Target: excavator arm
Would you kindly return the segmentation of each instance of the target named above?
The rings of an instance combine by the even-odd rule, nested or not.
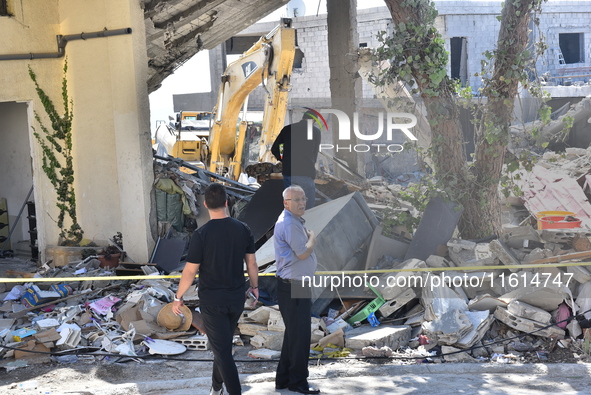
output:
[[[240,174],[247,125],[245,120],[241,121],[237,133],[236,128],[240,111],[252,91],[262,83],[267,93],[261,135],[259,160],[271,161],[270,147],[283,126],[287,107],[288,92],[295,51],[295,29],[291,28],[291,19],[282,19],[281,24],[268,34],[262,37],[238,60],[230,64],[223,75],[216,106],[214,110],[214,122],[211,129],[209,141],[210,151],[210,171],[220,173],[221,168],[228,168],[233,179],[237,180]]]

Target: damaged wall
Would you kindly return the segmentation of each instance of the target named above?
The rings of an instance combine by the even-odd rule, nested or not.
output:
[[[78,221],[85,231],[85,237],[98,241],[105,241],[119,231],[123,233],[126,252],[137,261],[147,261],[153,244],[151,204],[150,199],[152,174],[149,125],[149,105],[146,85],[147,65],[143,12],[137,1],[46,1],[41,4],[22,3],[14,12],[15,16],[0,18],[1,54],[44,53],[57,52],[56,36],[131,27],[133,34],[68,42],[65,51],[68,62],[68,90],[74,103],[73,132],[73,149]],[[34,70],[40,84],[62,113],[61,86],[64,58],[58,59],[13,60],[0,62],[0,74],[10,77],[0,81],[0,102],[15,101],[28,103],[27,118],[20,121],[27,123],[31,150],[40,247],[57,243],[59,231],[55,225],[58,214],[55,205],[55,192],[41,169],[41,149],[34,139],[32,127],[39,129],[32,112],[37,111],[45,125],[49,123],[28,75],[28,64]],[[8,160],[2,156],[0,163]],[[20,199],[22,205],[26,192]],[[15,142],[15,148],[22,145]]]

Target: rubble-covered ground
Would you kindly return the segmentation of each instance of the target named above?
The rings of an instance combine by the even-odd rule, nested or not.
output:
[[[591,234],[585,214],[587,206],[577,211],[580,218],[562,218],[564,227],[540,229],[536,213],[541,209],[539,196],[553,189],[540,180],[580,180],[591,168],[587,150],[572,150],[565,156],[550,155],[530,181],[525,199],[510,199],[504,209],[504,230],[499,237],[476,241],[459,239],[452,233],[430,251],[427,240],[409,257],[406,248],[424,242],[407,234],[395,239],[374,234],[383,243],[405,247],[397,256],[384,254],[364,267],[373,270],[370,283],[376,289],[361,295],[338,298],[317,317],[311,317],[311,360],[318,359],[322,365],[337,363],[357,367],[369,364],[435,364],[457,362],[502,364],[591,362],[591,263]],[[2,277],[22,277],[16,282],[0,282],[1,388],[35,379],[50,391],[71,387],[71,382],[81,380],[90,388],[100,386],[101,382],[119,382],[164,380],[191,375],[209,377],[211,355],[199,321],[197,284],[183,296],[192,313],[192,324],[181,330],[181,322],[171,327],[160,314],[173,297],[179,278],[160,277],[153,266],[135,266],[147,278],[113,279],[123,268],[103,267],[93,256],[85,259],[74,259],[64,266],[44,265],[32,267],[28,261],[22,270],[6,264]],[[284,324],[270,293],[271,302],[246,310],[235,337],[235,355],[242,373],[273,372],[281,346]],[[363,191],[366,200],[377,213],[396,196],[401,186],[385,184],[383,180],[372,180],[372,187]],[[191,195],[202,188],[200,183],[176,170],[173,180],[184,194]],[[560,183],[558,188],[582,205],[586,191],[579,182],[579,192]],[[347,191],[351,187],[332,179],[326,183]],[[197,210],[196,200],[187,202],[189,213]]]

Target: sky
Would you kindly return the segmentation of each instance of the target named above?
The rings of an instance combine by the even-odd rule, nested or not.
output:
[[[168,117],[174,115],[173,102],[173,94],[181,94],[203,92],[207,92],[211,91],[209,70],[209,51],[201,51],[194,56],[163,81],[162,86],[156,91],[149,95],[151,117],[150,122],[152,134],[154,134],[156,127],[158,121],[168,121]],[[326,0],[293,0],[287,5],[277,10],[258,22],[264,22],[276,20],[277,22],[282,17],[293,17],[287,14],[295,8],[301,12],[301,6],[303,2],[305,10],[304,15],[309,15],[326,14]],[[386,6],[383,0],[357,0],[357,9],[362,9],[382,6]],[[189,110],[209,110],[207,109],[186,109]]]

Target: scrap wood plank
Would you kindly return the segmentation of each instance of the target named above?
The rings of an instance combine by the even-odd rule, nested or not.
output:
[[[525,265],[530,264],[555,263],[563,262],[571,260],[580,259],[584,259],[591,258],[591,251],[585,251],[583,252],[578,252],[562,255],[546,258],[536,260],[523,264]]]
[[[6,273],[6,277],[13,278],[33,278],[35,274],[35,273],[26,272],[13,270],[7,270]]]

